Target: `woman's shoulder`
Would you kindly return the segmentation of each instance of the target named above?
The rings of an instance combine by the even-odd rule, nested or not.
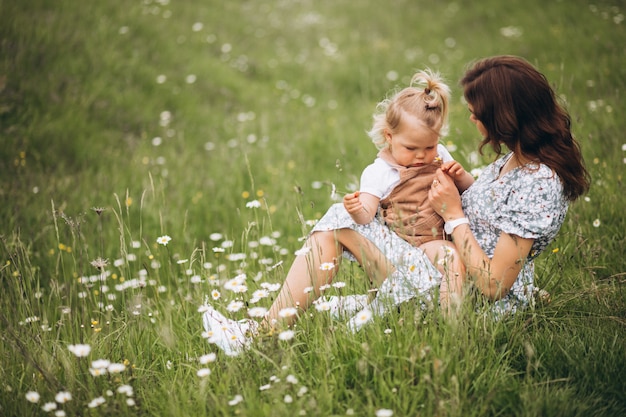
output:
[[[531,181],[535,183],[540,183],[557,187],[562,189],[562,181],[555,171],[548,166],[542,163],[529,163],[517,170],[518,176],[522,178],[526,182]]]

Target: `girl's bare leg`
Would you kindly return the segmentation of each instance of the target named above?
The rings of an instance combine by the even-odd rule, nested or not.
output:
[[[462,300],[463,294],[463,288],[465,272],[465,268],[453,243],[443,240],[439,240],[426,243],[420,246],[431,262],[435,265],[442,275],[442,281],[440,287],[440,306],[445,313],[451,313],[454,307]]]
[[[304,248],[309,248],[309,252],[305,255],[301,255],[296,257],[286,276],[285,281],[276,299],[270,308],[264,324],[273,324],[275,320],[279,319],[279,310],[288,307],[296,307],[305,311],[320,294],[319,287],[332,282],[340,263],[343,250],[347,250],[351,252],[362,266],[369,277],[376,283],[380,282],[395,269],[375,245],[358,233],[350,229],[338,229],[340,230],[314,232],[306,241]],[[335,264],[333,268],[322,270],[321,266],[327,263]],[[284,322],[289,325],[296,319],[294,318],[285,318]],[[311,293],[304,291],[309,287],[313,287]]]

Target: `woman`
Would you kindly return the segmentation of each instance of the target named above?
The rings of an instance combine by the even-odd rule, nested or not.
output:
[[[470,113],[470,119],[483,137],[480,149],[489,144],[498,155],[502,155],[502,145],[509,151],[484,169],[475,183],[460,196],[451,178],[441,172],[437,173],[429,197],[433,209],[442,216],[448,225],[447,232],[454,242],[471,282],[485,297],[494,302],[493,307],[496,312],[512,312],[530,302],[534,288],[534,260],[555,237],[564,220],[569,205],[589,189],[589,175],[585,168],[579,145],[571,134],[569,114],[557,103],[555,94],[545,77],[526,61],[515,56],[496,56],[477,61],[466,73],[461,82]]]

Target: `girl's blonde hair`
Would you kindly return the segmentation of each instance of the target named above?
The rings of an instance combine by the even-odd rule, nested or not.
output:
[[[416,73],[412,78],[409,86],[396,93],[391,97],[379,102],[376,108],[376,112],[373,116],[374,121],[373,126],[367,133],[378,149],[384,149],[388,144],[385,137],[385,131],[397,132],[403,113],[407,113],[416,117],[441,137],[447,136],[448,130],[448,112],[450,96],[450,88],[445,83],[439,73],[426,69]]]

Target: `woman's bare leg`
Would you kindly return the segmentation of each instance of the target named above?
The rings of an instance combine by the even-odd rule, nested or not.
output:
[[[319,287],[332,282],[340,263],[343,250],[347,250],[351,252],[362,266],[371,280],[378,284],[394,270],[393,266],[373,243],[352,229],[338,229],[340,230],[314,232],[307,240],[304,247],[310,249],[307,254],[296,257],[286,276],[285,281],[276,299],[270,308],[265,323],[273,324],[279,317],[279,311],[284,308],[296,307],[305,311],[320,294]],[[322,271],[321,265],[331,262],[335,267]],[[296,319],[294,318],[285,318],[284,322],[289,325]],[[309,286],[314,289],[309,293],[304,292]]]
[[[442,281],[440,287],[440,306],[445,314],[452,312],[453,308],[458,306],[463,296],[463,288],[465,272],[465,268],[456,249],[455,245],[451,242],[443,240],[436,240],[424,244],[420,246],[429,259],[433,264],[442,273]]]

